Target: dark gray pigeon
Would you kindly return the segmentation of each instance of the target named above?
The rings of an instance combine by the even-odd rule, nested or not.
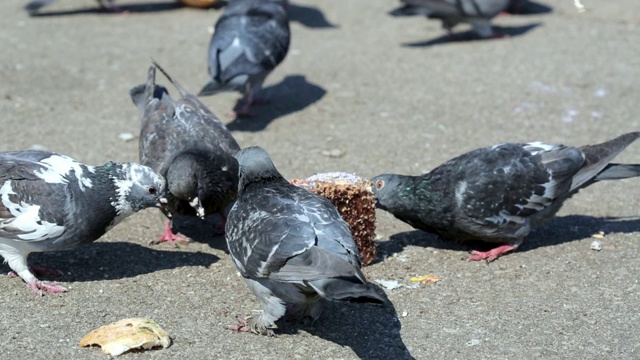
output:
[[[57,0],[34,0],[26,4],[24,8],[30,15],[34,15],[38,13],[40,9],[56,1]],[[97,0],[97,1],[102,9],[112,12],[124,12],[115,5],[115,0]]]
[[[38,280],[27,266],[28,253],[65,250],[95,241],[126,217],[140,210],[150,207],[163,207],[165,202],[165,179],[149,167],[133,163],[109,163],[96,167],[82,164],[67,156],[41,151],[0,152],[0,254],[16,274],[21,277],[36,294],[42,295],[42,291],[63,292],[67,290],[56,284]]]
[[[325,198],[290,184],[276,169],[266,151],[259,147],[250,147],[240,151],[237,156],[240,167],[240,180],[237,200],[230,212],[226,226],[226,239],[229,251],[237,268],[262,305],[262,314],[245,320],[238,317],[239,326],[231,326],[233,330],[250,331],[260,334],[273,335],[274,322],[285,314],[288,305],[294,305],[295,315],[300,318],[318,319],[326,300],[339,300],[381,304],[385,301],[366,280],[360,269],[361,264],[360,257],[348,226],[330,201]]]
[[[290,40],[289,22],[286,10],[287,0],[231,0],[227,6],[224,12],[215,25],[215,31],[210,42],[208,58],[208,69],[210,78],[198,95],[212,95],[221,91],[238,91],[244,94],[244,105],[234,113],[238,116],[251,116],[250,108],[252,104],[258,100],[255,95],[261,90],[264,80],[275,67],[282,62],[288,51]]]
[[[458,23],[465,22],[469,23],[477,34],[482,38],[499,37],[493,30],[490,22],[493,17],[506,10],[512,0],[400,0],[405,5],[389,13],[394,16],[402,16],[423,15],[429,18],[440,19],[443,27],[452,37],[452,30]]]
[[[238,166],[234,155],[241,148],[223,123],[202,103],[168,75],[155,61],[154,66],[150,67],[146,84],[138,85],[130,90],[131,97],[141,113],[142,119],[139,147],[140,162],[154,169],[167,178],[168,188],[168,200],[167,211],[188,216],[198,216],[202,218],[206,215],[222,212],[236,198],[238,179]],[[181,99],[173,101],[165,87],[155,84],[155,70],[157,66],[181,94]],[[163,235],[157,242],[166,241],[173,245],[177,237],[171,230],[171,223],[167,222]]]
[[[614,180],[640,176],[640,165],[613,164],[609,162],[640,136],[640,132],[632,132],[598,145],[585,146],[580,148],[536,142],[524,144],[506,143],[475,150],[448,161],[430,172],[420,176],[407,176],[392,174],[379,175],[372,179],[378,207],[389,212],[399,219],[420,230],[437,233],[445,239],[460,240],[479,240],[503,245],[486,252],[473,251],[469,260],[483,260],[492,261],[502,254],[517,249],[532,228],[553,217],[566,200],[581,189],[601,180]]]

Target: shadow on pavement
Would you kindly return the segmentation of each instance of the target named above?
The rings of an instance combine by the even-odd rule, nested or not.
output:
[[[185,7],[177,1],[173,1],[157,2],[153,2],[134,4],[126,4],[118,5],[119,9],[126,13],[148,13],[169,11]],[[99,14],[121,16],[125,15],[122,13],[110,11],[99,7],[97,3],[95,8],[85,8],[73,10],[57,11],[45,11],[47,10],[39,11],[29,15],[33,17],[44,17],[59,16],[76,15]]]
[[[504,40],[504,38],[491,38],[487,39],[481,38],[473,31],[469,30],[469,31],[459,33],[455,33],[453,37],[446,34],[432,40],[402,44],[402,46],[409,47],[426,47],[453,43],[479,41],[497,41]],[[517,37],[523,35],[542,24],[538,23],[535,23],[527,25],[510,27],[492,26],[496,33],[510,37],[508,38]]]
[[[516,0],[511,2],[510,6],[507,8],[506,13],[514,15],[532,15],[547,14],[553,12],[553,8],[545,4],[540,3],[532,1],[524,0]]]
[[[640,231],[640,218],[595,217],[584,215],[570,215],[561,217],[556,217],[533,231],[525,238],[523,243],[517,251],[524,252],[536,249],[540,247],[552,246],[573,241],[587,239],[597,232],[602,231],[606,234],[613,233],[631,233]],[[378,257],[373,263],[377,263],[394,254],[402,252],[406,246],[417,246],[459,251],[468,251],[475,250],[486,251],[496,247],[496,244],[476,241],[461,243],[454,241],[447,241],[440,239],[437,235],[415,230],[392,235],[389,241],[378,242]]]
[[[288,14],[290,20],[298,22],[304,26],[310,28],[338,28],[338,26],[332,24],[327,20],[325,16],[320,10],[315,7],[310,6],[296,5],[289,1]]]
[[[414,359],[401,338],[401,324],[398,318],[397,311],[384,292],[380,287],[373,285],[378,293],[383,294],[387,303],[381,306],[370,304],[339,302],[327,302],[321,316],[313,324],[305,324],[282,320],[278,322],[278,328],[275,334],[297,334],[299,329],[326,340],[352,349],[359,358],[367,360],[380,359],[408,360]]]
[[[207,267],[220,260],[217,256],[199,252],[176,251],[175,249],[164,250],[160,248],[148,248],[134,243],[118,242],[95,242],[95,243],[72,250],[41,253],[34,253],[29,256],[29,265],[41,265],[45,267],[62,271],[64,275],[58,277],[54,276],[41,276],[40,280],[53,280],[65,282],[107,280],[128,278],[163,270],[189,266],[202,266]],[[9,271],[8,265],[4,265],[5,272]]]
[[[242,131],[255,132],[263,130],[274,120],[283,116],[300,111],[318,101],[326,94],[326,90],[315,84],[308,82],[304,75],[288,75],[282,82],[268,87],[263,90],[262,94],[269,100],[269,104],[259,105],[255,105],[251,108],[255,115],[248,118],[238,118],[225,125],[231,131]],[[243,104],[237,103],[234,109],[237,109]]]

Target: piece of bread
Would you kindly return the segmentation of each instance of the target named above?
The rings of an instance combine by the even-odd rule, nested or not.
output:
[[[317,174],[307,179],[293,179],[290,183],[325,197],[331,201],[349,226],[360,254],[363,267],[369,264],[376,258],[377,252],[375,240],[375,208],[376,201],[371,189],[372,183],[352,174],[340,172]]]
[[[192,7],[203,8],[207,8],[211,7],[215,5],[220,1],[218,0],[179,0],[179,2],[186,6]]]
[[[104,352],[112,356],[117,356],[132,349],[150,349],[156,347],[166,348],[170,346],[171,340],[168,334],[154,321],[142,318],[132,318],[121,320],[108,325],[103,326],[85,335],[80,341],[80,346],[84,347],[88,346],[97,345],[101,347]]]

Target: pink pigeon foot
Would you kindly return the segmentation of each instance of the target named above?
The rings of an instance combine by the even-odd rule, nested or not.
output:
[[[485,260],[485,258],[487,262],[492,262],[500,256],[508,252],[516,250],[519,247],[516,245],[501,245],[501,246],[485,252],[476,251],[472,251],[471,255],[467,261],[476,261]]]
[[[165,228],[160,238],[151,242],[150,244],[155,245],[159,244],[163,242],[167,242],[170,246],[177,247],[176,242],[179,241],[185,242],[189,242],[189,239],[183,236],[173,233],[171,226],[171,222],[169,221],[165,223]]]
[[[35,294],[39,296],[43,296],[43,291],[54,293],[58,293],[67,292],[68,290],[54,282],[48,282],[36,280],[26,284]]]
[[[236,325],[228,325],[228,329],[233,331],[242,332],[249,332],[250,330],[247,323],[246,319],[245,319],[241,316],[236,316],[236,321],[239,323]]]

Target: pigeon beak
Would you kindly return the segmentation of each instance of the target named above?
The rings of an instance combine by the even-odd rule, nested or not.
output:
[[[194,199],[193,200],[189,202],[190,206],[194,208],[195,209],[198,216],[202,219],[204,219],[205,215],[205,209],[203,208],[201,203],[199,197],[194,197]]]
[[[166,198],[162,197],[158,199],[157,207],[160,208],[163,213],[166,214],[167,217],[171,219],[172,215],[167,209],[168,201]]]

